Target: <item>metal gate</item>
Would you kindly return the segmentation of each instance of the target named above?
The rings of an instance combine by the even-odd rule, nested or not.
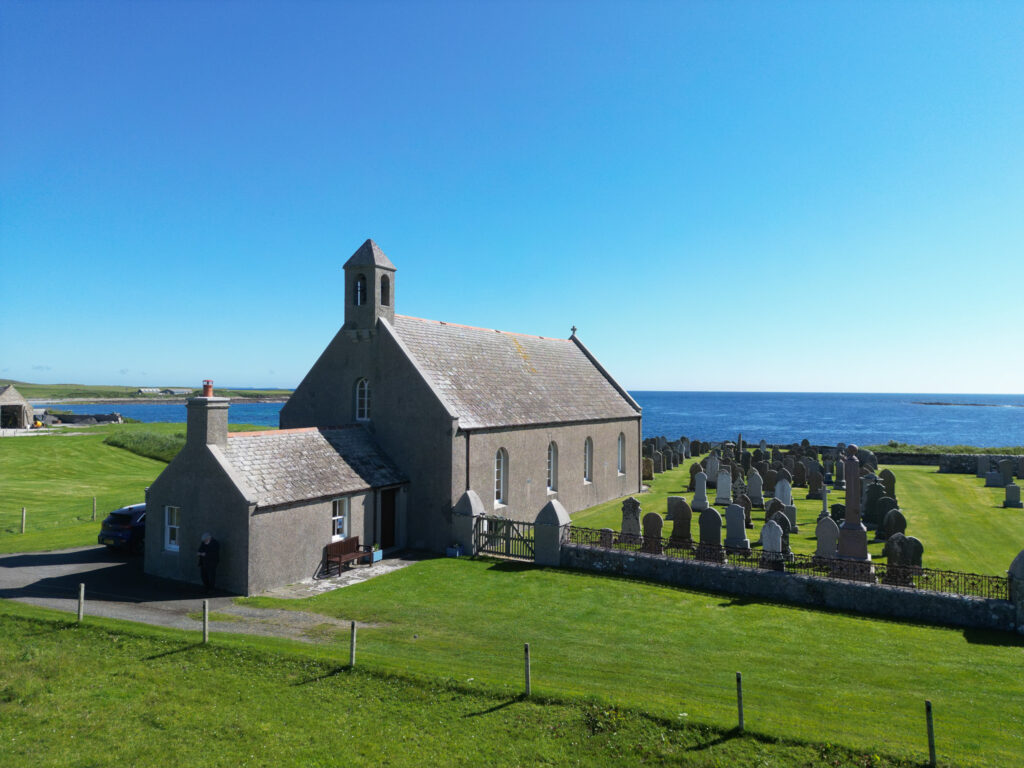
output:
[[[486,554],[513,559],[533,562],[535,558],[534,539],[534,523],[514,521],[505,518],[490,516],[480,516],[476,518],[474,532],[474,547],[477,554]]]

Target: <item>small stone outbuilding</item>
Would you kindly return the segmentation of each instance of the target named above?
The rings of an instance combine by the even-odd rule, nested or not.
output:
[[[23,396],[17,391],[13,385],[0,386],[0,428],[9,429],[27,429],[32,427],[34,409]]]

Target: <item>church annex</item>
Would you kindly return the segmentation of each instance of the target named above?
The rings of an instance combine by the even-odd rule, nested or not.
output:
[[[314,575],[324,546],[342,534],[387,549],[406,547],[441,552],[454,541],[453,509],[470,505],[476,512],[532,522],[549,501],[557,500],[569,513],[640,490],[641,409],[574,334],[568,339],[532,336],[395,315],[396,267],[371,239],[366,241],[345,264],[344,323],[280,412],[280,432],[227,434],[226,400],[209,396],[190,400],[187,448],[154,483],[148,495],[150,526],[162,521],[161,536],[147,536],[146,571],[197,582],[194,552],[205,529],[222,541],[221,567],[237,576],[223,587],[247,594]],[[182,561],[165,544],[171,518]],[[338,507],[346,507],[348,516],[339,530]],[[307,471],[306,461],[317,463],[316,472]]]

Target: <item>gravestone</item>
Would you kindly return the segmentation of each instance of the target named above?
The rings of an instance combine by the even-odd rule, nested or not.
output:
[[[976,461],[976,477],[980,478],[984,478],[988,472],[990,467],[990,461],[987,455],[978,454]]]
[[[692,458],[691,451],[691,444],[689,439],[685,437],[681,439],[682,445],[683,455],[686,460]]]
[[[599,534],[599,544],[601,548],[610,549],[614,547],[615,531],[610,528],[601,528]]]
[[[1021,495],[1019,486],[1013,483],[1010,483],[1005,486],[1005,499],[1003,503],[1003,508],[1022,508]]]
[[[728,468],[723,466],[719,471],[716,486],[716,494],[715,505],[722,504],[727,505],[731,503],[731,493],[732,481],[731,474]]]
[[[1017,477],[1023,479],[1024,479],[1024,455],[1018,459]]]
[[[834,520],[840,523],[845,519],[846,514],[845,505],[840,503],[835,503],[830,506],[830,517]]]
[[[652,456],[653,464],[653,470],[655,474],[659,474],[665,471],[664,462],[664,454],[660,451],[654,451]]]
[[[887,512],[879,529],[876,535],[876,539],[881,539],[886,540],[896,534],[905,534],[906,530],[907,522],[904,516],[897,507]]]
[[[985,487],[1004,487],[1003,474],[997,469],[986,472],[985,479]]]
[[[746,493],[747,487],[744,481],[742,474],[738,474],[733,478],[732,487],[732,499],[737,500]]]
[[[782,460],[784,468],[790,472],[792,478],[792,473],[795,467],[795,462],[794,458],[790,455],[786,455]]]
[[[793,487],[806,487],[807,483],[807,469],[805,464],[801,461],[796,463],[793,472]]]
[[[895,533],[887,540],[882,553],[886,560],[886,571],[881,583],[897,586],[913,586],[913,569],[910,565],[911,549],[907,544],[907,538],[901,533]]]
[[[691,504],[691,509],[697,512],[706,511],[709,507],[706,488],[707,482],[707,475],[703,472],[698,472],[695,476],[695,486],[693,502]]]
[[[873,519],[879,520],[878,525],[880,528],[884,523],[885,517],[890,511],[898,508],[898,502],[894,499],[887,496],[883,496],[874,502],[872,510]]]
[[[634,497],[629,497],[622,502],[622,519],[620,529],[620,539],[628,543],[640,541],[641,533],[641,525],[640,521],[641,505],[639,501]]]
[[[653,481],[654,467],[653,460],[647,456],[642,459],[642,481]]]
[[[816,543],[816,547],[815,556],[818,557],[831,559],[837,557],[838,553],[837,549],[839,534],[839,528],[835,521],[826,516],[819,518],[815,529]]]
[[[793,504],[792,490],[790,482],[784,476],[780,476],[780,478],[776,481],[774,498],[780,501],[785,505],[788,506]]]
[[[705,460],[705,472],[707,476],[709,487],[714,487],[716,486],[720,463],[718,458],[714,453]]]
[[[793,554],[790,548],[790,535],[793,531],[792,527],[788,518],[784,512],[780,512],[775,514],[772,520],[778,524],[782,530],[782,553],[785,559],[789,560],[793,559]]]
[[[663,554],[661,535],[662,537],[663,521],[661,516],[653,511],[643,516],[643,551],[652,554]]]
[[[749,472],[752,462],[752,455],[748,452],[745,451],[741,454],[740,461],[744,474],[745,473]]]
[[[725,562],[725,553],[721,545],[722,541],[721,537],[722,517],[715,508],[709,507],[702,512],[699,518],[699,542],[697,555],[699,559],[712,562]]]
[[[753,528],[752,518],[751,517],[752,505],[747,494],[742,494],[737,498],[737,502],[744,508],[745,528],[749,529]]]
[[[763,485],[762,475],[755,469],[751,469],[747,477],[747,494],[753,507],[764,508],[764,499],[762,491]]]
[[[746,535],[744,508],[738,504],[730,504],[725,511],[726,532],[725,547],[730,550],[740,551],[750,553],[750,543]]]
[[[914,537],[906,537],[904,544],[904,550],[903,557],[911,567],[921,568],[923,560],[923,545],[921,541]]]
[[[692,510],[684,497],[669,496],[668,501],[668,506],[672,516],[673,526],[671,537],[669,543],[670,547],[691,549],[693,545],[691,531]]]
[[[782,542],[783,532],[779,524],[769,519],[762,528],[760,534],[760,539],[762,543],[762,552],[759,564],[761,568],[784,570],[784,557],[782,551]]]
[[[831,483],[833,481],[835,470],[835,460],[830,456],[826,456],[824,464],[824,478],[826,483]]]
[[[765,521],[772,519],[777,513],[785,514],[785,506],[777,499],[772,499],[768,504],[765,515]]]
[[[829,517],[829,506],[828,497],[829,491],[828,486],[823,484],[821,491],[822,509],[818,517]]]
[[[863,511],[862,516],[863,521],[866,525],[876,527],[882,523],[878,501],[885,496],[885,487],[880,483],[874,483],[867,486],[866,493],[862,494]]]
[[[860,522],[860,462],[857,456],[857,446],[851,443],[847,448],[847,455],[844,461],[844,472],[846,479],[846,502],[845,517],[840,529],[840,535],[838,551],[841,558],[870,563],[870,557],[867,550],[866,527]]]
[[[773,497],[778,475],[777,471],[773,469],[769,469],[764,476],[764,481],[763,486],[765,497]]]
[[[897,498],[895,492],[896,482],[896,478],[893,472],[887,468],[879,471],[879,478],[884,487],[885,495],[892,498]]]
[[[820,500],[822,496],[822,490],[824,485],[822,473],[817,470],[815,470],[810,476],[808,483],[809,490],[806,499]]]
[[[1014,462],[1010,459],[1004,459],[999,461],[997,466],[1000,473],[1001,473],[1003,485],[1004,486],[1013,482],[1014,474]]]
[[[691,491],[691,492],[695,490],[695,475],[703,470],[699,462],[695,462],[689,467],[690,479],[687,491]]]
[[[845,463],[843,457],[841,455],[836,461],[833,486],[833,490],[845,490],[846,486],[845,477]]]

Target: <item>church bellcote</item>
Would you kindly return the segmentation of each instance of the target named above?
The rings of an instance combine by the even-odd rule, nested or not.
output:
[[[371,330],[375,328],[378,318],[383,317],[393,324],[394,316],[395,276],[396,268],[373,240],[367,239],[344,265],[345,277],[345,319],[344,328],[348,330]]]

